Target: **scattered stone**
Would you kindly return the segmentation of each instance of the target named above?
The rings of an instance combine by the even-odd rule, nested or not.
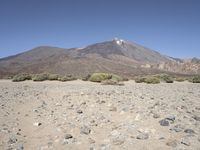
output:
[[[161,120],[159,122],[161,126],[169,126],[169,122],[165,119]]]
[[[95,140],[91,138],[88,139],[90,144],[94,144],[95,142]]]
[[[169,130],[171,130],[176,132],[180,132],[183,131],[184,128],[179,124],[177,125],[176,125]]]
[[[167,141],[166,145],[172,147],[176,147],[177,145],[177,141],[175,140],[171,140]]]
[[[183,144],[187,146],[190,146],[190,143],[189,138],[185,137],[181,139],[181,144]]]
[[[193,115],[193,119],[197,120],[195,121],[200,121],[200,117],[195,115],[194,117]]]
[[[65,139],[70,139],[74,137],[70,134],[66,134],[65,137]]]
[[[155,113],[153,114],[153,118],[158,119],[156,118],[160,118],[160,115]]]
[[[79,114],[82,114],[84,112],[81,110],[77,110],[78,115]]]
[[[39,122],[36,122],[32,125],[37,126],[41,126],[43,124]]]
[[[23,144],[18,144],[16,150],[24,150],[24,148]]]
[[[91,130],[90,127],[84,125],[84,126],[81,127],[81,129],[80,133],[82,134],[86,134],[86,135],[90,134]]]
[[[135,138],[141,140],[145,140],[149,138],[149,134],[147,133],[141,133]]]
[[[116,112],[118,110],[116,109],[118,108],[114,107],[111,106],[109,110],[110,111],[115,111]]]
[[[195,131],[191,129],[185,129],[184,132],[187,133],[191,134],[195,134]]]
[[[17,142],[18,141],[16,137],[15,136],[11,136],[8,141],[8,144],[13,144]]]
[[[165,118],[165,120],[167,120],[171,122],[172,123],[174,123],[175,119],[175,117],[176,116],[172,115]]]

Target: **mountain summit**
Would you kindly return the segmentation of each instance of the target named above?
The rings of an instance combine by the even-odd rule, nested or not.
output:
[[[45,72],[63,74],[71,74],[79,76],[87,75],[87,74],[95,72],[109,72],[129,76],[143,74],[150,74],[166,72],[173,74],[195,74],[200,72],[200,61],[196,58],[188,60],[177,59],[163,55],[155,51],[135,43],[125,40],[117,38],[112,39],[114,40],[94,44],[81,48],[72,48],[68,49],[53,47],[44,46],[35,48],[26,52],[12,56],[6,58],[0,59],[0,73],[1,77],[20,73],[40,73]]]

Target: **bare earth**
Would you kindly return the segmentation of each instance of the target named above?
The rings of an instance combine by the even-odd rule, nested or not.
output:
[[[137,84],[132,81],[125,82],[125,86],[121,86],[103,85],[96,83],[80,81],[73,81],[64,83],[55,81],[47,81],[38,83],[30,81],[15,83],[1,79],[0,84],[0,150],[22,149],[29,150],[97,150],[145,150],[200,150],[200,84],[194,84],[186,82],[169,84],[163,83],[157,85]]]

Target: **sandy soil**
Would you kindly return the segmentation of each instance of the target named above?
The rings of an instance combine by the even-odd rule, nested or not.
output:
[[[95,83],[79,81],[72,81],[63,83],[55,81],[47,81],[38,83],[30,81],[15,83],[1,79],[0,84],[0,149],[5,150],[15,149],[20,150],[24,149],[27,150],[91,150],[137,150],[200,150],[200,84],[194,84],[185,82],[169,84],[163,83],[157,85],[137,84],[132,81],[125,82],[125,86],[102,85]]]

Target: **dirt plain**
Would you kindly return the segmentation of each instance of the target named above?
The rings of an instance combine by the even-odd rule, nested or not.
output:
[[[96,83],[81,81],[80,80],[67,82],[50,81],[38,82],[28,81],[17,83],[12,82],[8,80],[0,80],[0,150],[10,150],[14,149],[21,150],[111,150],[190,150],[200,150],[200,84],[195,84],[187,82],[169,84],[164,83],[153,85],[142,83],[136,83],[133,81],[127,81],[124,86],[103,85]]]

